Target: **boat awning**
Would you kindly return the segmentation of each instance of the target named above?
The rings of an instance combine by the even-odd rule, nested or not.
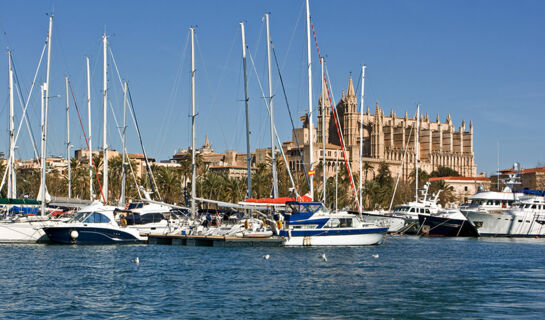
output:
[[[290,201],[305,202],[310,202],[313,200],[309,197],[304,195],[303,196],[295,197],[288,197],[268,198],[254,199],[250,198],[245,200],[244,202],[251,203],[272,204],[285,204],[285,203]]]
[[[41,203],[42,202],[37,200],[23,199],[4,198],[0,198],[0,204],[5,205],[40,205]]]

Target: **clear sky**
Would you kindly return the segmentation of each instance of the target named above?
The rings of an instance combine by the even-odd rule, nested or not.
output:
[[[239,21],[246,21],[247,39],[259,78],[266,90],[266,63],[264,13],[271,12],[271,31],[287,90],[288,99],[297,125],[307,106],[305,17],[303,0],[256,1],[108,1],[0,1],[0,47],[12,49],[19,81],[24,93],[28,92],[47,34],[48,20],[46,13],[54,12],[51,76],[51,94],[61,96],[51,99],[49,155],[65,155],[65,97],[64,76],[70,76],[83,122],[87,124],[85,56],[90,57],[92,74],[93,140],[94,149],[102,145],[102,60],[101,37],[105,30],[122,77],[128,81],[147,152],[159,160],[169,159],[177,148],[190,146],[190,62],[188,28],[196,25],[197,40],[196,59],[197,76],[198,146],[202,144],[207,133],[215,150],[235,149],[245,152],[244,97]],[[311,13],[321,51],[326,56],[334,97],[337,101],[352,72],[355,84],[359,83],[361,64],[367,64],[365,102],[372,110],[377,100],[388,115],[391,108],[400,116],[406,111],[413,116],[418,102],[434,121],[438,113],[443,122],[449,112],[458,128],[463,120],[472,120],[475,127],[474,150],[479,172],[493,173],[497,167],[499,146],[500,167],[510,167],[515,160],[527,168],[545,164],[544,120],[545,116],[545,1],[402,1],[338,1],[310,0]],[[254,69],[249,61],[251,138],[252,148],[268,147],[270,143],[267,113]],[[0,151],[8,152],[7,50],[2,50],[0,68]],[[283,141],[291,139],[291,127],[275,67],[273,82],[275,94],[275,123]],[[110,98],[118,120],[122,119],[122,90],[111,62],[109,76]],[[39,90],[34,90],[29,109],[34,135],[39,140]],[[71,113],[72,144],[78,149],[85,144],[76,114]],[[24,127],[18,145],[18,158],[32,158],[32,148]],[[314,105],[318,102],[320,69],[316,52],[313,46]],[[109,121],[108,140],[112,148],[121,150],[115,122]],[[133,126],[128,129],[128,152],[141,152]],[[43,64],[37,81],[45,81]],[[16,104],[18,120],[22,113]]]

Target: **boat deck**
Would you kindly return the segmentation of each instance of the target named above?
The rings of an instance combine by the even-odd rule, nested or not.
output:
[[[148,243],[151,244],[174,245],[195,246],[226,247],[278,247],[283,246],[283,238],[274,236],[262,238],[243,237],[221,236],[188,235],[152,235],[154,234],[148,236]]]

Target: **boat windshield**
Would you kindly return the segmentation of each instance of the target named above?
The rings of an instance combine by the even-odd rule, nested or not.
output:
[[[108,217],[101,213],[95,212],[80,212],[70,221],[73,222],[94,223],[109,223],[110,219]]]
[[[401,212],[403,213],[408,212],[409,208],[408,206],[398,206],[394,208],[394,212]]]

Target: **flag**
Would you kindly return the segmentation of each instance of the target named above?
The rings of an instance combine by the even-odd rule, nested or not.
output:
[[[306,121],[307,117],[307,115],[304,115],[300,117],[300,121],[304,121],[302,122]]]
[[[311,176],[315,174],[315,171],[314,170],[310,170],[309,172],[308,170],[308,175]]]

